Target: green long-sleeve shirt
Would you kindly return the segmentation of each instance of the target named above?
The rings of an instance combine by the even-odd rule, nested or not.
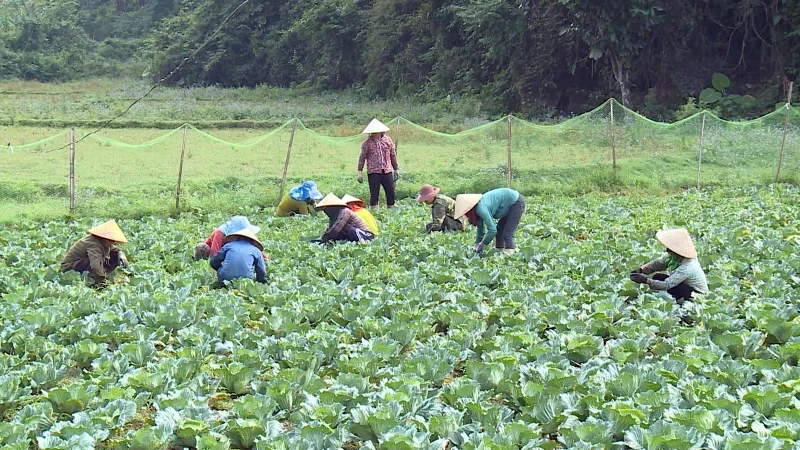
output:
[[[484,194],[476,206],[475,210],[477,217],[477,229],[476,244],[482,242],[486,245],[490,244],[497,234],[497,229],[495,219],[501,219],[507,215],[510,207],[518,201],[520,195],[518,191],[507,188],[498,188],[490,191]],[[486,230],[484,233],[484,226]]]

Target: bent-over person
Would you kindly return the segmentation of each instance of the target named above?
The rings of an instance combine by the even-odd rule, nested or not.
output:
[[[128,262],[126,256],[115,244],[128,242],[115,220],[111,220],[88,230],[88,235],[75,242],[68,250],[60,266],[61,272],[75,271],[82,274],[87,273],[95,282],[95,287],[104,287],[108,276],[119,266],[127,267]]]
[[[421,186],[416,202],[423,203],[431,206],[431,211],[432,221],[426,224],[425,228],[427,233],[452,230],[461,231],[465,231],[467,220],[465,216],[458,219],[454,219],[456,202],[451,198],[440,193],[440,188],[427,184]]]

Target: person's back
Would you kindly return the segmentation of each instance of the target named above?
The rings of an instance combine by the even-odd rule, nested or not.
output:
[[[266,271],[265,262],[261,250],[252,243],[244,239],[240,239],[225,244],[222,248],[210,261],[211,266],[216,269],[219,282],[228,281],[240,278],[246,278],[253,279],[255,273],[256,280],[260,282],[266,282]]]
[[[359,208],[354,210],[355,214],[362,220],[369,230],[373,235],[378,236],[378,226],[376,221],[371,213],[368,209],[364,208]]]

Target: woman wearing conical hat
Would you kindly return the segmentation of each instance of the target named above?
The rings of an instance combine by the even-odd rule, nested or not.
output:
[[[379,232],[378,229],[378,225],[374,217],[368,209],[364,208],[365,204],[363,200],[345,193],[341,200],[348,205],[346,206],[362,220],[374,236],[378,236]]]
[[[127,267],[128,262],[125,255],[119,248],[115,247],[115,243],[127,243],[127,239],[115,221],[111,220],[89,230],[87,235],[76,242],[70,247],[61,263],[61,272],[67,272],[72,270],[82,273],[88,272],[89,276],[95,281],[95,286],[101,287],[105,285],[107,277],[119,266]]]
[[[311,181],[305,181],[304,183],[291,189],[281,200],[276,209],[276,217],[286,217],[294,215],[306,215],[315,213],[314,207],[315,203],[324,197],[317,188],[316,182]]]
[[[266,265],[262,252],[263,246],[253,232],[246,228],[241,230],[227,234],[225,238],[225,245],[209,261],[212,268],[216,270],[219,283],[241,278],[252,279],[262,283],[266,283]]]
[[[386,125],[374,118],[361,134],[369,134],[369,137],[362,142],[357,172],[359,183],[363,182],[362,172],[366,161],[370,194],[369,204],[371,208],[378,206],[381,185],[383,187],[386,198],[387,207],[395,207],[395,183],[400,173],[395,146],[392,141],[385,133],[390,130]]]
[[[318,203],[317,209],[321,210],[329,217],[329,224],[322,237],[314,241],[323,243],[331,241],[344,241],[359,242],[370,241],[375,237],[361,218],[348,208],[347,204],[332,193],[330,193]]]
[[[454,218],[456,201],[440,193],[440,189],[429,184],[425,184],[420,187],[419,193],[416,199],[417,203],[424,203],[431,206],[431,211],[432,221],[426,224],[426,232],[430,233],[432,232],[452,230],[463,231],[466,227],[466,218],[461,216],[458,220]]]
[[[243,229],[249,229],[254,235],[260,231],[260,227],[251,224],[246,216],[234,216],[212,232],[210,236],[205,241],[200,243],[195,246],[195,260],[206,259],[217,254],[225,243],[225,238],[227,235]]]
[[[707,294],[709,290],[706,276],[697,258],[697,253],[687,229],[680,228],[660,231],[656,234],[656,238],[667,248],[667,254],[663,257],[652,261],[634,270],[630,275],[630,279],[636,283],[647,284],[652,290],[665,290],[681,304],[687,299],[691,299],[694,293]],[[650,279],[645,275],[656,273]],[[659,272],[665,270],[669,273]]]
[[[523,197],[518,191],[507,188],[498,188],[483,194],[461,194],[457,196],[454,217],[456,219],[466,216],[471,224],[477,227],[476,241],[473,250],[477,253],[481,253],[485,246],[496,240],[495,246],[497,251],[507,254],[512,254],[516,252],[515,233],[525,209],[525,202]],[[498,220],[496,225],[494,219]]]

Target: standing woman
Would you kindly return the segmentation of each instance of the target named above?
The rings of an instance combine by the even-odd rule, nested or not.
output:
[[[370,192],[370,208],[378,206],[380,189],[382,185],[386,196],[387,207],[392,208],[395,204],[395,183],[400,174],[395,147],[391,139],[385,133],[390,130],[386,125],[374,118],[361,134],[369,134],[369,137],[362,142],[357,172],[359,183],[363,182],[362,172],[366,161],[367,165],[368,181]]]
[[[465,215],[473,225],[477,227],[477,236],[473,250],[477,253],[481,253],[486,245],[490,244],[496,236],[495,246],[497,251],[501,251],[506,254],[512,254],[516,252],[515,240],[514,236],[525,209],[524,197],[518,191],[508,188],[498,188],[483,194],[461,194],[457,196],[454,216],[456,220]],[[495,219],[499,220],[495,225]]]

